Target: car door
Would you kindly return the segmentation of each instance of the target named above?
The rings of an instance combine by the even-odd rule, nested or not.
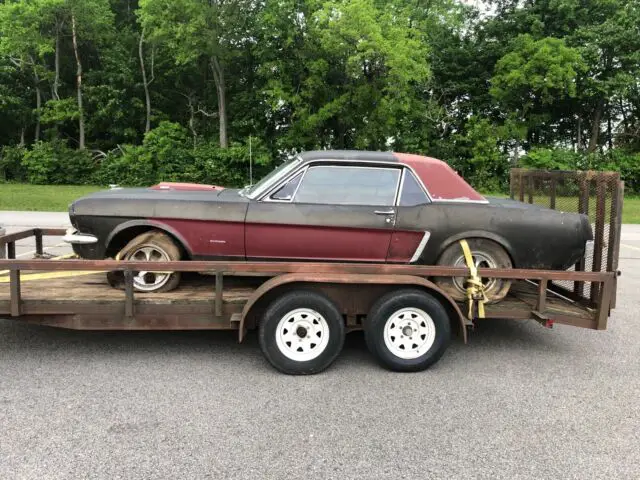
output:
[[[385,262],[396,217],[395,203],[401,174],[401,168],[358,164],[340,165],[333,163],[315,163],[295,173],[260,200],[251,202],[246,216],[245,239],[247,259],[281,259],[331,261],[358,261]]]
[[[431,226],[436,223],[434,218],[439,214],[431,205],[431,201],[425,189],[411,169],[405,167],[403,174],[397,201],[395,225],[387,257],[387,261],[391,263],[414,263],[419,262],[429,240],[431,236]]]

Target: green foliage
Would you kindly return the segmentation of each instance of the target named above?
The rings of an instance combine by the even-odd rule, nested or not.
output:
[[[199,144],[194,148],[186,129],[175,123],[161,122],[157,128],[150,131],[145,137],[142,146],[129,145],[122,147],[123,152],[112,152],[102,163],[94,178],[98,184],[115,184],[131,186],[147,186],[163,181],[207,183],[228,186],[243,186],[249,182],[249,146],[242,144],[233,144],[228,148],[221,148],[214,142]],[[254,141],[252,145],[252,157],[256,174],[264,173],[270,158],[267,151],[261,144]]]
[[[547,168],[619,168],[630,188],[635,191],[637,154],[640,150],[640,0],[556,0],[491,2],[490,12],[472,2],[441,0],[408,3],[400,0],[281,0],[268,2],[189,0],[0,0],[0,144],[3,148],[2,169],[10,181],[26,177],[39,181],[59,181],[61,165],[78,160],[77,172],[70,176],[84,182],[86,173],[102,183],[146,185],[165,179],[241,185],[248,182],[248,137],[253,138],[254,180],[287,155],[300,150],[330,148],[390,150],[420,153],[445,159],[478,188],[504,189],[508,167],[524,154],[523,165]],[[100,161],[92,162],[87,155],[69,156],[80,143],[80,119],[86,133],[86,148]],[[82,110],[78,105],[76,53],[82,64]],[[76,25],[77,49],[73,43],[72,18]],[[151,132],[146,134],[148,104]],[[226,129],[228,142],[221,140]]]
[[[94,163],[89,153],[85,151],[80,151],[69,148],[64,142],[57,140],[49,142],[38,142],[29,150],[25,151],[22,161],[22,166],[25,171],[25,177],[29,183],[37,184],[80,185],[90,183],[92,175],[95,169]]]
[[[133,186],[154,184],[161,180],[168,181],[180,181],[184,172],[193,165],[193,157],[190,147],[188,133],[186,129],[178,124],[170,122],[162,122],[157,128],[147,133],[141,146],[131,145],[122,147],[123,152],[112,153],[103,161],[96,178],[98,184],[116,184]]]
[[[76,121],[79,117],[79,113],[77,105],[73,98],[67,98],[59,100],[51,100],[46,103],[41,114],[41,121],[45,124],[50,124],[63,123],[67,121]]]
[[[520,160],[521,166],[534,169],[555,170],[574,170],[584,168],[585,164],[583,155],[570,150],[562,149],[534,148]]]
[[[229,148],[223,149],[216,143],[210,142],[199,146],[194,151],[194,160],[193,167],[188,172],[191,181],[227,186],[241,187],[249,183],[249,147],[245,144],[232,144]],[[267,150],[259,143],[253,141],[251,158],[253,166],[254,183],[256,178],[263,176],[270,167],[269,163],[270,157]]]
[[[612,171],[620,172],[622,180],[625,182],[625,193],[637,195],[640,194],[640,153],[633,153],[622,150],[613,150],[605,154],[593,154],[588,156],[587,161],[588,168],[597,170]]]
[[[585,152],[580,153],[565,149],[556,149],[538,148],[531,151],[521,159],[522,166],[529,168],[552,170],[595,170],[620,172],[622,180],[625,181],[625,191],[629,194],[640,195],[640,153],[633,153],[620,149],[616,149],[603,153],[594,153],[590,154]]]
[[[0,152],[0,182],[7,181],[17,181],[21,182],[26,181],[26,175],[22,162],[26,149],[21,146],[4,146]]]
[[[467,168],[464,175],[472,184],[476,188],[482,191],[498,192],[505,191],[508,183],[508,174],[509,162],[507,156],[499,149],[499,130],[486,119],[472,119],[466,137],[462,140],[467,146],[470,157],[466,160]]]
[[[542,104],[550,104],[556,99],[567,96],[572,97],[576,95],[576,77],[579,71],[586,69],[578,50],[566,46],[565,42],[561,39],[547,37],[536,41],[529,35],[520,35],[514,41],[511,51],[505,55],[497,62],[492,83],[491,93],[499,101],[520,107],[524,110],[531,107],[536,100]]]

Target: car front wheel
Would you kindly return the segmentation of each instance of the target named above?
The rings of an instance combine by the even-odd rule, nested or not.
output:
[[[122,249],[119,255],[121,259],[130,261],[145,262],[155,262],[178,261],[182,258],[180,249],[167,234],[157,231],[150,231],[137,236]],[[147,293],[154,293],[167,292],[176,288],[180,281],[180,272],[155,272],[141,270],[143,271],[134,271],[133,284],[136,291]],[[107,277],[110,284],[115,287],[122,287],[122,272],[109,272]]]

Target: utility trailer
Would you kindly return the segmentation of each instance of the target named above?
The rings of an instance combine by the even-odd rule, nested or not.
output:
[[[604,330],[615,302],[623,186],[618,174],[597,172],[552,172],[512,170],[512,196],[557,208],[589,214],[594,223],[594,243],[582,260],[570,271],[518,269],[478,269],[477,274],[483,279],[497,278],[513,280],[509,295],[499,303],[482,305],[472,297],[468,303],[457,303],[431,281],[435,277],[470,277],[472,270],[459,267],[350,263],[264,262],[222,262],[200,261],[154,262],[153,271],[186,272],[179,290],[163,293],[134,292],[133,272],[150,270],[148,262],[100,260],[43,259],[43,236],[65,234],[61,229],[30,229],[0,237],[0,271],[0,317],[28,323],[80,330],[236,330],[241,343],[248,331],[257,328],[262,352],[274,367],[287,374],[308,374],[323,371],[335,360],[349,331],[363,330],[368,348],[380,364],[395,371],[416,371],[426,369],[440,358],[455,333],[466,343],[469,328],[484,318],[534,320],[549,328],[556,323],[598,330]],[[16,259],[16,241],[34,237],[37,259]],[[110,288],[104,272],[123,271],[124,290]],[[575,200],[575,208],[570,210],[568,202]]]

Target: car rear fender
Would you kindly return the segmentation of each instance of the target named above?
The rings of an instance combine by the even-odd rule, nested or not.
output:
[[[359,274],[320,274],[290,273],[271,278],[256,289],[243,308],[239,325],[238,336],[239,342],[242,342],[247,330],[247,317],[252,313],[252,309],[262,300],[271,301],[280,293],[295,287],[305,288],[323,286],[342,284],[363,287],[367,285],[396,285],[400,287],[416,287],[431,294],[439,300],[448,312],[453,328],[457,327],[459,334],[465,344],[467,340],[467,332],[466,327],[468,323],[455,301],[435,284],[421,277],[410,275],[381,275]],[[339,304],[339,308],[344,311],[346,307],[340,299],[329,295],[333,301]]]
[[[106,251],[108,251],[110,246],[115,238],[128,230],[140,227],[145,227],[162,231],[173,237],[177,241],[184,250],[188,257],[191,258],[192,254],[191,247],[181,234],[171,227],[161,222],[151,220],[137,219],[124,222],[116,226],[109,235],[106,242]]]
[[[516,266],[515,258],[512,245],[502,236],[494,233],[482,230],[472,230],[459,233],[447,238],[441,245],[436,258],[439,258],[445,249],[451,245],[463,239],[476,238],[481,238],[491,240],[495,242],[504,248],[510,257],[515,268]]]

